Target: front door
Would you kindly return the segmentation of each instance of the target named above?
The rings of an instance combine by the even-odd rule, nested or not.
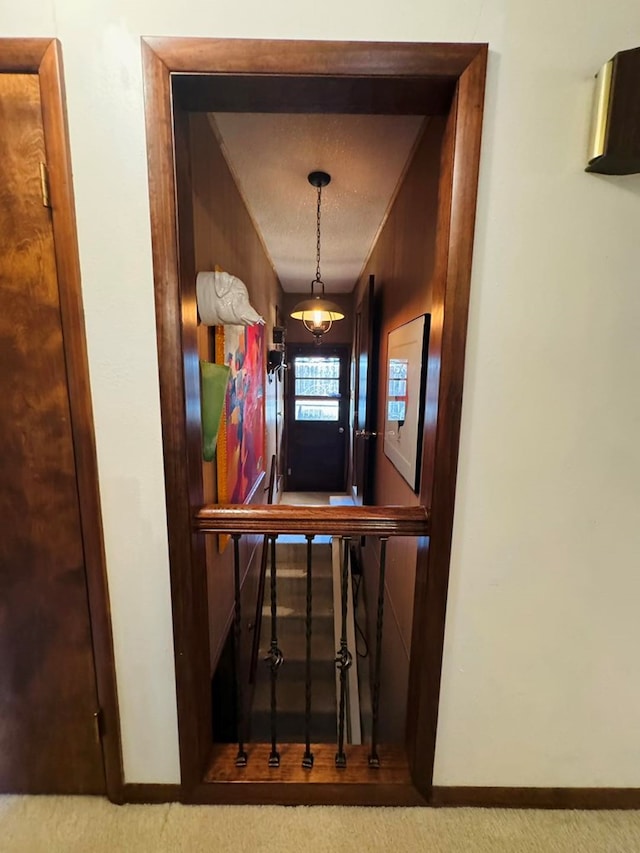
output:
[[[348,385],[349,349],[338,346],[293,345],[287,348],[287,403],[286,408],[287,440],[286,488],[290,491],[310,491],[343,492],[345,488],[346,446],[349,400]]]
[[[103,793],[106,785],[96,715],[98,708],[76,462],[61,315],[61,305],[51,213],[41,187],[41,170],[46,162],[39,75],[2,73],[0,77],[0,386],[0,449],[2,534],[0,542],[0,792],[31,793]]]

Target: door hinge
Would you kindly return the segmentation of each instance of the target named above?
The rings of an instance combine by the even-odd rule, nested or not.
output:
[[[49,175],[47,166],[44,162],[40,162],[40,177],[42,196],[42,202],[44,207],[51,208],[49,181]]]
[[[105,726],[104,713],[102,708],[100,708],[93,714],[97,740],[101,740],[105,734]]]

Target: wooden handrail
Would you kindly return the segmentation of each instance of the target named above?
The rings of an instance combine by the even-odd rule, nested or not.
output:
[[[269,535],[288,534],[302,534],[356,536],[424,536],[429,534],[429,511],[424,507],[387,506],[377,507],[335,506],[292,506],[280,504],[269,506],[231,505],[208,505],[201,507],[193,516],[193,530],[205,533],[261,533]]]

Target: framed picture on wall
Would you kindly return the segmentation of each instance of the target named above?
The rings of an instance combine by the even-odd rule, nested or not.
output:
[[[430,315],[424,314],[390,332],[388,336],[384,441],[384,453],[415,492],[419,490],[420,467],[423,433],[427,358]]]

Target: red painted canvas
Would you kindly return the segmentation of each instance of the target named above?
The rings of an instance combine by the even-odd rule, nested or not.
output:
[[[263,325],[245,326],[216,326],[216,362],[226,364],[230,369],[223,420],[218,437],[217,455],[218,503],[242,504],[247,501],[264,474],[265,437],[264,388],[265,360],[264,349],[264,329]]]

